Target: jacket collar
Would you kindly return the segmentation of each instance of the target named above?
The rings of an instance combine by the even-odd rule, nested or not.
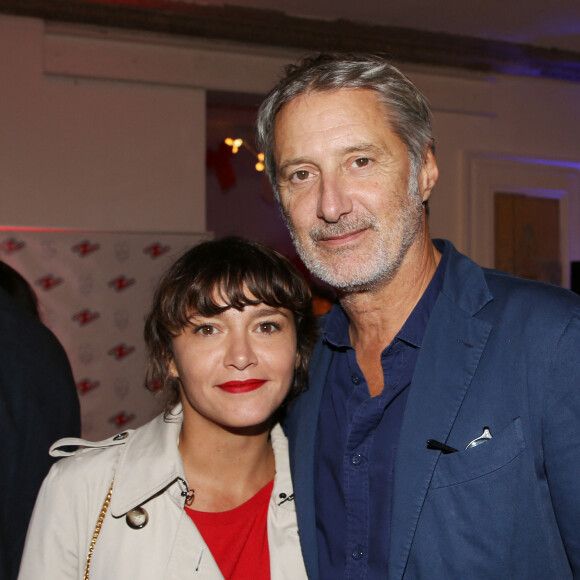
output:
[[[448,251],[449,255],[444,275],[443,286],[441,292],[448,297],[450,301],[469,315],[474,316],[492,300],[493,296],[487,285],[482,268],[466,256],[458,252],[450,241],[442,239],[436,239],[432,241],[440,252]]]
[[[114,489],[110,505],[111,512],[115,517],[119,517],[172,486],[171,495],[180,508],[183,507],[185,499],[182,493],[186,488],[186,478],[178,446],[183,419],[182,406],[178,404],[166,418],[162,415],[135,431],[130,433],[121,451],[118,465],[115,474]],[[288,443],[280,425],[276,424],[272,429],[271,440],[275,459],[276,475],[274,483],[273,496],[281,511],[294,511],[292,484],[290,473],[288,455]]]
[[[185,480],[184,470],[178,447],[180,433],[183,420],[181,405],[177,405],[170,413],[167,418],[162,414],[136,431],[130,433],[121,451],[115,474],[114,488],[110,506],[111,513],[117,518],[130,510],[144,503],[180,479]],[[176,488],[174,495],[176,501],[183,503],[181,496],[181,489]]]

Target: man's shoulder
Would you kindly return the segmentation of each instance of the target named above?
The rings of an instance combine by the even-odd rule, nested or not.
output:
[[[484,287],[488,298],[481,303],[493,309],[502,306],[523,311],[538,310],[538,314],[548,313],[552,315],[559,312],[569,316],[571,312],[580,309],[580,296],[562,287],[535,280],[523,278],[495,269],[480,266],[465,255],[456,250],[450,242],[444,242],[450,245],[450,257],[446,277],[445,287],[448,292],[451,285],[456,292],[459,285],[463,288],[461,294],[468,294],[476,289],[481,292]]]
[[[483,268],[482,270],[486,281],[495,300],[508,300],[515,303],[519,303],[521,307],[526,308],[533,306],[541,306],[543,310],[551,312],[561,311],[565,313],[580,309],[580,296],[569,290],[562,287],[540,281],[521,278],[498,270]]]

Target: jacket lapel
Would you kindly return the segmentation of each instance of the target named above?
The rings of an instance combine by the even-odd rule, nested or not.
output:
[[[322,340],[319,339],[312,356],[310,367],[309,387],[295,402],[287,421],[287,427],[289,443],[290,460],[301,546],[309,579],[318,580],[318,564],[314,496],[314,463],[318,418],[321,400],[328,369],[332,359],[332,352],[323,346]]]
[[[121,452],[119,462],[116,468],[114,486],[110,507],[110,511],[116,518],[124,515],[130,510],[146,502],[179,478],[186,479],[178,448],[179,435],[183,418],[180,404],[171,411],[171,417],[166,420],[162,414],[140,429],[137,436],[130,436]],[[181,508],[184,501],[181,497],[179,488],[177,486],[172,496]]]
[[[426,440],[431,439],[446,442],[478,365],[491,331],[491,325],[473,316],[492,299],[479,267],[452,250],[443,288],[431,315],[411,385],[400,436],[395,465],[389,565],[389,580],[400,580],[403,576],[421,511],[440,453],[426,448]]]

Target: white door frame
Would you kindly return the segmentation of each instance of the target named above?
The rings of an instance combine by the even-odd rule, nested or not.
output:
[[[552,160],[532,159],[477,153],[468,153],[466,166],[468,172],[467,181],[469,189],[467,214],[468,232],[468,254],[482,266],[494,267],[494,196],[495,192],[514,193],[538,197],[554,198],[560,200],[560,257],[562,265],[562,283],[564,287],[570,287],[570,260],[580,260],[580,163],[561,162]]]

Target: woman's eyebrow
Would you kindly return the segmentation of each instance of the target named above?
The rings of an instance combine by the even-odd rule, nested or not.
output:
[[[273,307],[265,307],[261,308],[255,312],[255,317],[278,315],[282,316],[286,318],[289,318],[286,312],[285,312],[279,308]]]

